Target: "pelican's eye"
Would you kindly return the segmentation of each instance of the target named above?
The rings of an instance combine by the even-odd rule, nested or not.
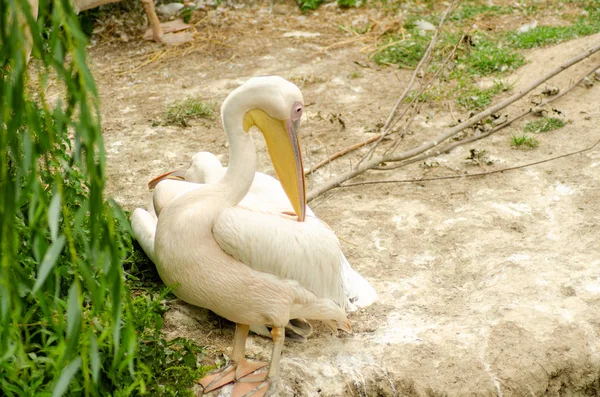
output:
[[[303,112],[303,106],[301,103],[297,102],[292,106],[291,115],[291,117],[292,121],[296,121],[301,119]]]

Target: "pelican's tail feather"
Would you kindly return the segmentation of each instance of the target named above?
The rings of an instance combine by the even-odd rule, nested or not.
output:
[[[312,334],[313,330],[312,326],[309,322],[302,318],[298,318],[296,319],[291,319],[287,324],[286,328],[296,334],[304,337],[304,338],[308,337]]]
[[[342,255],[341,262],[342,277],[347,300],[346,309],[349,312],[355,311],[360,308],[366,307],[372,304],[378,299],[378,294],[368,281],[352,268],[344,255]]]
[[[307,341],[307,337],[312,334],[312,325],[303,319],[291,319],[285,327],[285,332],[286,340],[291,340],[295,342],[304,343]],[[268,338],[272,337],[271,333],[272,325],[252,324],[249,329],[256,334]]]
[[[290,315],[293,318],[302,318],[310,320],[321,320],[330,328],[334,330],[341,329],[347,332],[352,332],[350,323],[343,309],[341,308],[332,300],[319,298],[310,292],[299,288],[302,292],[294,301]]]

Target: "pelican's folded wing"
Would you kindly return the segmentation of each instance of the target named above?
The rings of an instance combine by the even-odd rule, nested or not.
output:
[[[256,270],[276,275],[282,278],[294,280],[319,297],[331,299],[344,309],[345,297],[340,258],[342,254],[337,236],[316,218],[309,218],[304,222],[298,222],[293,217],[284,215],[277,211],[254,210],[242,204],[224,210],[216,221],[213,230],[213,234],[217,242],[225,252]]]

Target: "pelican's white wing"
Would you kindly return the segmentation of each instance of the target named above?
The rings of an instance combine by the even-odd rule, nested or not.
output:
[[[225,252],[256,270],[276,275],[282,278],[294,280],[319,297],[332,299],[341,307],[346,307],[346,300],[340,260],[341,252],[338,239],[332,231],[316,218],[308,217],[305,222],[299,222],[291,217],[283,215],[276,211],[255,210],[247,205],[253,200],[250,193],[240,205],[223,210],[213,228],[213,234],[217,242]]]
[[[134,236],[148,257],[155,263],[154,248],[154,242],[156,230],[157,220],[155,216],[147,211],[140,208],[136,208],[131,216],[131,220],[130,221]]]
[[[255,176],[250,192],[255,195],[250,194],[246,196],[240,205],[247,205],[253,208],[265,208],[278,209],[282,212],[284,211],[293,212],[293,209],[278,180],[268,175],[256,171]],[[340,250],[338,260],[340,261],[344,292],[347,298],[346,307],[347,311],[353,311],[370,305],[378,299],[378,294],[366,279],[353,269],[343,253]],[[324,222],[320,221],[311,209],[307,205],[306,212],[306,222],[312,222],[316,221],[326,225]]]

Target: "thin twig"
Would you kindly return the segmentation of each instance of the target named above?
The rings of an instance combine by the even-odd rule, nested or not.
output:
[[[600,51],[600,43],[595,46],[575,57],[569,60],[505,100],[483,111],[464,122],[451,128],[431,141],[423,143],[419,146],[405,152],[396,154],[392,153],[385,155],[376,157],[364,162],[357,167],[348,171],[338,175],[320,186],[310,191],[306,196],[309,201],[321,194],[366,171],[386,162],[402,161],[418,155],[427,151],[435,147],[465,129],[472,126],[478,122],[496,112],[505,108],[520,99],[540,85],[561,72],[593,54]]]
[[[387,119],[382,128],[382,136],[384,136],[397,112],[397,109],[404,99],[413,85],[416,78],[422,66],[426,61],[432,53],[443,24],[447,16],[454,7],[456,3],[456,0],[454,0],[448,7],[445,12],[442,16],[439,24],[427,48],[425,53],[419,62],[414,72],[408,85],[402,94],[398,99],[394,105],[391,112]]]
[[[345,183],[337,187],[349,187],[353,186],[377,184],[394,183],[412,183],[432,181],[442,180],[457,179],[472,177],[486,176],[498,173],[521,169],[549,162],[589,151],[595,148],[600,142],[600,138],[591,146],[577,151],[564,154],[538,161],[517,166],[509,167],[485,172],[470,174],[453,175],[437,177],[410,179],[388,180],[367,181],[359,182]]]
[[[346,154],[375,141],[381,137],[378,135],[370,138],[362,142],[360,142],[344,149],[335,153],[327,158],[318,163],[305,172],[305,175],[311,174],[316,170],[328,164],[332,161]]]

